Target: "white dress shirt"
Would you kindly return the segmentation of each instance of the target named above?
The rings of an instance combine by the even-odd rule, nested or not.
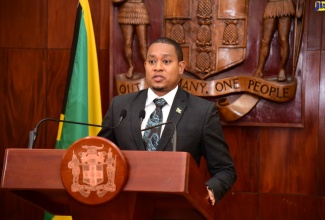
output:
[[[151,89],[152,88],[148,88],[148,92],[145,107],[145,111],[146,113],[141,125],[141,129],[144,129],[146,126],[149,118],[152,112],[155,110],[156,106],[154,102],[152,101],[156,98],[164,98],[167,103],[167,104],[163,106],[162,110],[163,114],[163,118],[162,123],[166,122],[175,96],[178,88],[178,86],[175,87],[175,88],[165,95],[160,97],[154,93]],[[161,128],[161,135],[164,129],[164,124]],[[142,133],[142,137],[144,133],[144,131],[143,130]]]

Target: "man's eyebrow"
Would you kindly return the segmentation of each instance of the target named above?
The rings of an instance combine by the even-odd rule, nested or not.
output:
[[[170,54],[163,54],[162,57],[172,57],[172,55]],[[148,57],[157,57],[157,55],[153,54],[148,54]]]

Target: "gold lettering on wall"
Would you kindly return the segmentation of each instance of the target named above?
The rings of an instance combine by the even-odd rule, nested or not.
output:
[[[182,76],[179,85],[181,88],[197,96],[204,97],[218,97],[231,94],[238,93],[248,93],[266,99],[273,101],[280,102],[287,102],[292,100],[295,98],[297,83],[296,81],[290,81],[281,83],[274,81],[260,78],[245,76],[237,76],[207,81],[195,79],[184,76]],[[123,80],[123,75],[116,78],[116,82],[118,94],[125,94],[135,92],[147,88],[147,85],[144,78],[139,78],[132,80]]]

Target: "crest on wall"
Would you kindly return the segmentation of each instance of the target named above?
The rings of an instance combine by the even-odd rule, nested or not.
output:
[[[165,0],[165,12],[164,16],[165,28],[165,36],[173,39],[179,43],[183,50],[185,62],[187,63],[186,70],[192,74],[203,80],[219,73],[244,61],[246,57],[246,46],[247,21],[248,9],[246,1],[222,1],[200,0],[196,1],[180,0]]]
[[[162,36],[170,37],[180,44],[184,55],[186,73],[181,76],[179,87],[195,95],[203,98],[214,99],[218,108],[219,115],[224,122],[234,122],[246,115],[249,115],[238,123],[253,125],[258,122],[269,126],[271,122],[277,126],[282,123],[286,126],[301,126],[301,84],[297,83],[303,79],[299,74],[295,75],[298,61],[302,39],[304,11],[304,0],[289,0],[257,2],[246,0],[223,1],[219,0],[164,0],[163,7]],[[130,80],[123,74],[116,74],[116,86],[118,94],[130,93],[148,88],[143,74],[137,73]],[[272,19],[287,17],[287,27],[279,29],[271,27],[265,15]],[[267,31],[274,32],[268,36],[275,45],[266,45],[262,43]],[[284,43],[279,43],[282,33],[289,30],[285,38],[287,42],[285,47],[279,45]],[[269,60],[266,50],[270,50],[274,53]],[[265,75],[265,62],[269,65]],[[284,115],[283,108],[294,110],[287,110]],[[278,108],[278,103],[285,107]],[[150,15],[155,18],[155,12]],[[287,58],[281,55],[288,54]]]

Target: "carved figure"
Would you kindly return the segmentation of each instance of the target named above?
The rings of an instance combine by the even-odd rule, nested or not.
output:
[[[77,157],[74,153],[73,151],[73,154],[72,159],[68,164],[68,168],[72,169],[73,181],[73,185],[79,184],[78,183],[80,172],[79,161]]]
[[[264,11],[263,22],[263,28],[261,45],[260,49],[258,65],[256,70],[253,76],[263,78],[264,76],[263,70],[270,51],[270,45],[273,37],[276,30],[278,31],[278,35],[280,48],[280,69],[277,76],[278,81],[286,81],[287,77],[285,67],[287,63],[289,56],[290,51],[289,44],[289,36],[292,16],[296,15],[295,14],[295,8],[292,0],[268,0]]]
[[[115,159],[114,159],[111,151],[111,147],[107,155],[106,164],[107,164],[106,168],[108,180],[107,185],[111,187],[113,186],[115,177],[115,169],[116,171],[115,164]]]
[[[128,64],[129,68],[125,76],[128,78],[132,78],[134,72],[133,51],[133,40],[136,33],[138,38],[140,49],[140,56],[144,62],[146,58],[147,48],[147,27],[150,23],[150,18],[147,10],[143,1],[144,0],[112,0],[113,4],[119,7],[118,22],[120,25],[124,39],[124,55]]]

